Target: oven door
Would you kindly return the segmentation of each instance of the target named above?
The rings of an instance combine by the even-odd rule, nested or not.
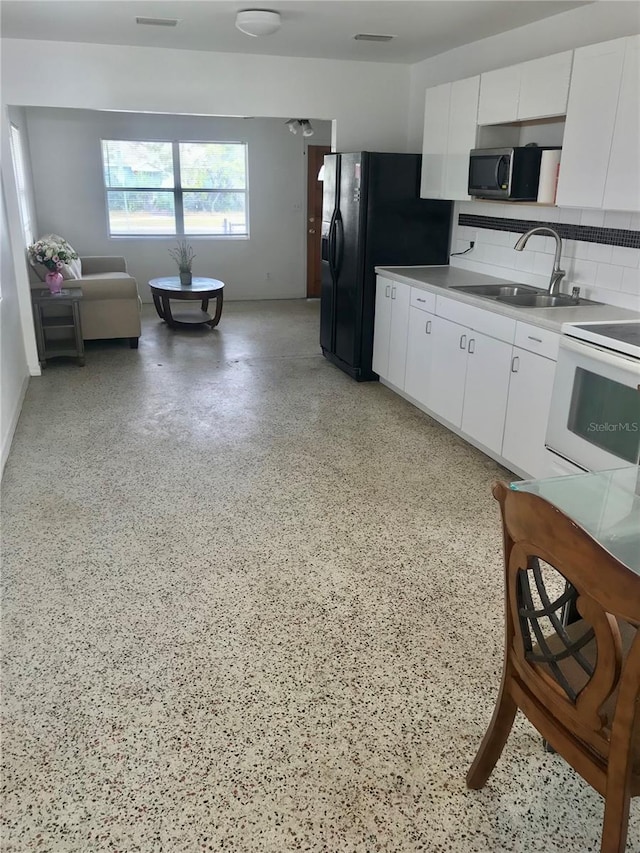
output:
[[[561,338],[546,438],[546,448],[586,470],[597,471],[623,467],[640,462],[640,363],[637,359],[612,352],[603,348],[568,338]]]

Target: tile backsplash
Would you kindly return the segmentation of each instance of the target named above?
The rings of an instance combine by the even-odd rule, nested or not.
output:
[[[640,214],[587,209],[542,207],[520,204],[473,201],[456,203],[452,239],[451,265],[473,271],[547,288],[555,251],[555,239],[549,236],[534,235],[521,253],[513,249],[519,235],[533,227],[544,225],[555,228],[563,239],[561,267],[567,272],[560,289],[569,293],[574,286],[580,287],[582,296],[640,311]],[[468,250],[470,240],[475,242],[474,248],[463,255],[452,254]]]

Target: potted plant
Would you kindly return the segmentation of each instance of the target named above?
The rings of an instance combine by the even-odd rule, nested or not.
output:
[[[41,264],[47,269],[45,280],[52,294],[59,294],[62,288],[63,276],[60,271],[73,260],[78,259],[78,255],[64,239],[53,234],[41,239],[27,248],[32,265]]]
[[[174,259],[178,266],[181,285],[191,285],[192,281],[192,265],[195,255],[191,246],[185,241],[178,241],[177,247],[168,250],[170,255]]]

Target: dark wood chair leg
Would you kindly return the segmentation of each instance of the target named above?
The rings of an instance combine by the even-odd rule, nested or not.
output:
[[[616,743],[616,731],[613,732],[607,774],[607,780],[602,838],[601,845],[601,853],[624,853],[626,847],[630,802],[631,761],[632,749],[628,743],[620,745]]]
[[[491,774],[502,752],[511,730],[518,707],[507,691],[507,676],[505,672],[491,721],[473,762],[467,774],[466,781],[467,787],[474,789],[479,789],[483,787]]]
[[[139,345],[139,338],[137,337],[130,337],[129,340],[129,347],[132,349],[138,349]]]

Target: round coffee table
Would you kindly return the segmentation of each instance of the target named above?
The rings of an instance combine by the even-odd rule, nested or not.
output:
[[[172,328],[185,327],[201,324],[206,324],[213,328],[218,325],[222,311],[224,282],[215,279],[194,276],[190,285],[182,285],[178,276],[169,276],[150,280],[149,284],[153,297],[155,307],[159,316]],[[172,312],[169,300],[191,301],[195,300],[201,302],[201,309],[193,308]],[[209,300],[214,298],[216,302],[215,313],[213,317],[207,312]]]

